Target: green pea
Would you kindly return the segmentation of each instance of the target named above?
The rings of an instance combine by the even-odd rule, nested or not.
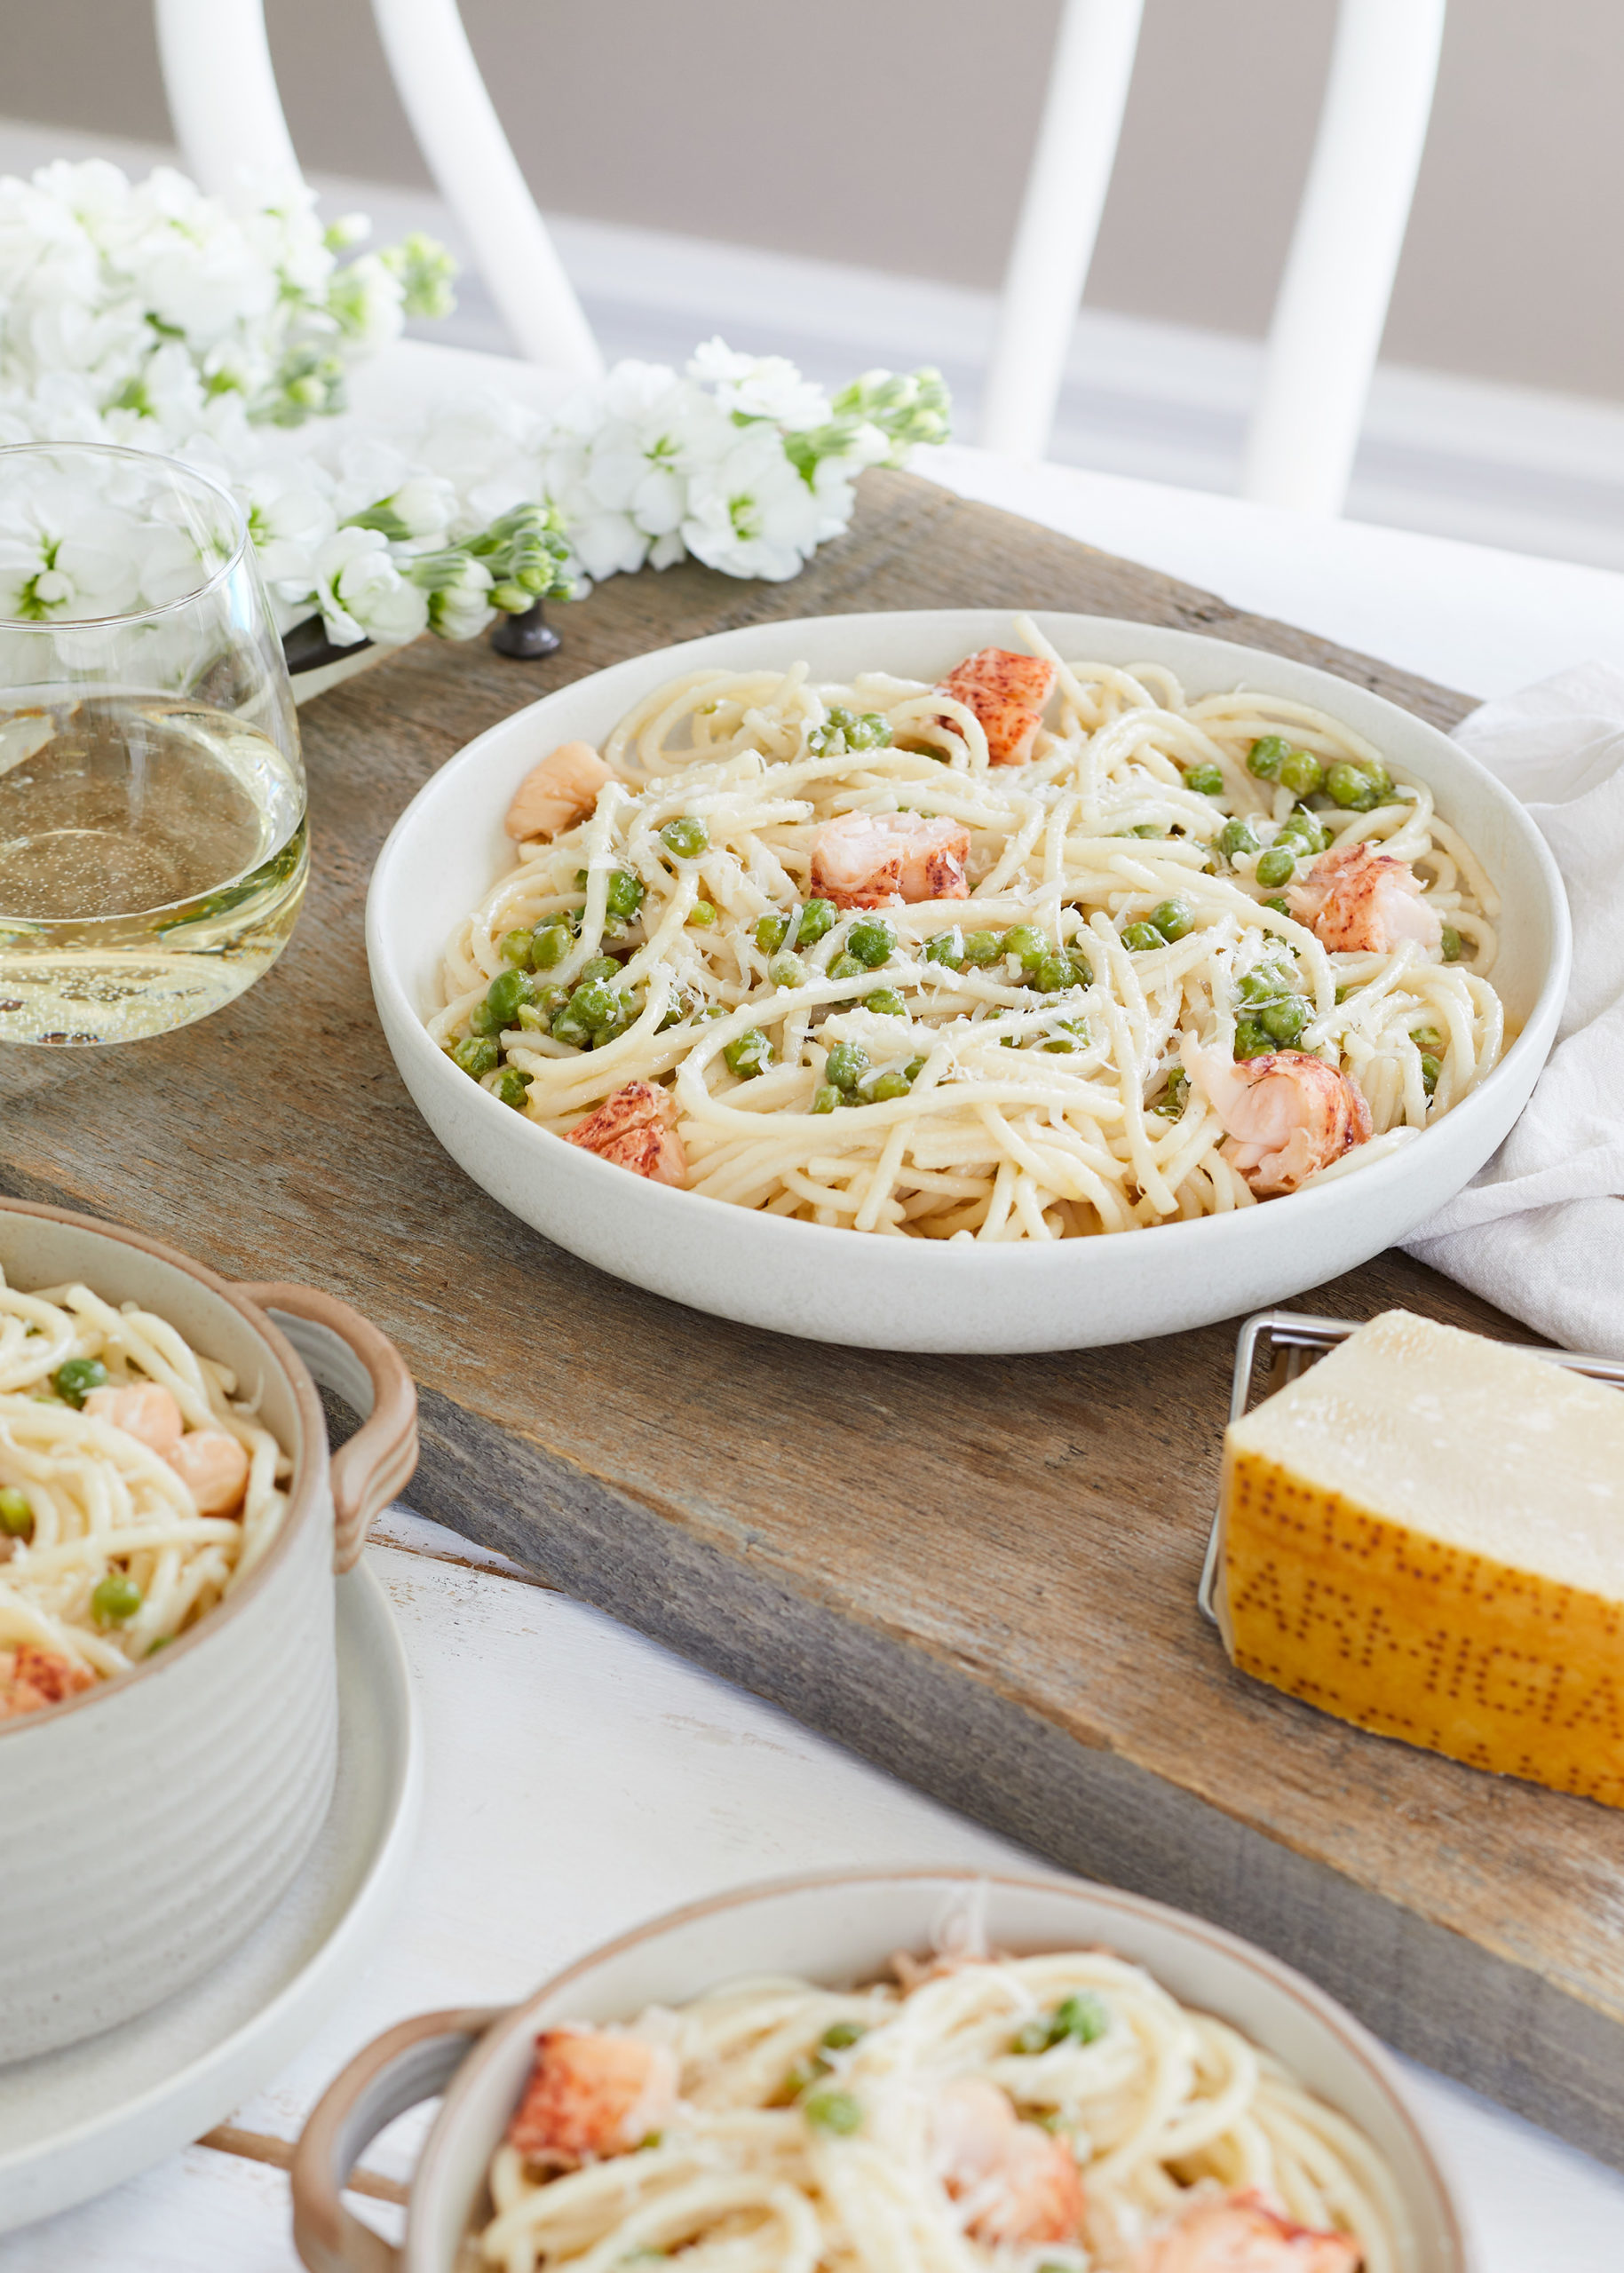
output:
[[[772,1061],[773,1052],[768,1038],[760,1030],[751,1028],[724,1045],[723,1055],[731,1071],[742,1079],[755,1078],[764,1073]]]
[[[1291,881],[1295,872],[1296,856],[1290,847],[1278,843],[1259,856],[1255,871],[1256,882],[1271,889]]]
[[[616,870],[609,875],[606,895],[606,912],[610,917],[624,921],[636,915],[644,901],[646,888],[639,878],[628,870]]]
[[[964,963],[972,968],[986,967],[1001,960],[1005,951],[1003,935],[994,930],[978,930],[965,936],[963,945]]]
[[[1044,993],[1059,993],[1068,990],[1077,983],[1071,963],[1066,957],[1051,953],[1044,957],[1031,974],[1032,984],[1039,991]]]
[[[495,977],[489,988],[483,1007],[493,1024],[485,1031],[498,1032],[515,1024],[519,1003],[533,1000],[535,992],[535,982],[529,974],[519,969],[511,969]]]
[[[1437,1055],[1441,1053],[1445,1047],[1445,1037],[1435,1028],[1429,1026],[1411,1030],[1410,1039],[1419,1050]]]
[[[1282,763],[1277,777],[1282,785],[1302,797],[1321,789],[1325,770],[1319,758],[1305,749],[1295,749],[1290,752]]]
[[[615,1016],[618,1006],[618,998],[614,989],[602,978],[595,978],[575,988],[570,999],[569,1008],[574,1018],[587,1027],[594,1030],[608,1025]]]
[[[30,1504],[25,1493],[16,1487],[9,1486],[0,1490],[0,1534],[13,1539],[27,1539],[32,1536],[34,1519]]]
[[[91,1591],[91,1605],[93,1615],[103,1624],[123,1623],[132,1618],[141,1608],[144,1597],[140,1587],[125,1573],[109,1572]]]
[[[619,981],[622,967],[614,958],[601,954],[590,958],[584,962],[576,975],[574,983],[576,986],[595,981]]]
[[[1085,2045],[1096,2041],[1106,2032],[1109,2024],[1105,2009],[1097,1998],[1086,1992],[1079,1992],[1067,1997],[1057,2007],[1051,2022],[1056,2041],[1069,2039]]]
[[[768,977],[775,988],[796,988],[805,983],[806,969],[800,956],[793,952],[785,952],[773,956],[769,965]]]
[[[821,1114],[832,1112],[843,1102],[841,1090],[830,1082],[817,1086],[814,1091],[811,1110],[814,1114]]]
[[[1261,962],[1238,977],[1234,985],[1238,998],[1244,1004],[1254,1005],[1278,1000],[1287,988],[1286,976],[1274,962]]]
[[[1452,926],[1443,925],[1441,934],[1441,950],[1444,962],[1452,963],[1462,959],[1463,945],[1460,932]]]
[[[867,1053],[860,1045],[851,1042],[839,1042],[829,1050],[825,1068],[826,1080],[844,1090],[852,1089],[868,1065]]]
[[[1306,852],[1317,854],[1328,847],[1331,835],[1309,808],[1298,804],[1280,826],[1276,840],[1277,843],[1290,841],[1302,845]]]
[[[1282,896],[1271,896],[1262,901],[1262,906],[1280,915],[1289,917],[1292,912],[1287,900]]]
[[[1257,851],[1260,842],[1246,820],[1236,818],[1229,820],[1220,834],[1218,840],[1219,850],[1232,861],[1240,855]]]
[[[536,970],[551,969],[561,962],[569,952],[573,942],[569,926],[556,917],[547,919],[536,927],[532,935],[531,961]]]
[[[82,1409],[90,1391],[106,1385],[108,1378],[107,1367],[98,1358],[70,1358],[58,1368],[51,1377],[53,1386],[58,1395],[69,1405]]]
[[[864,1085],[864,1095],[872,1102],[891,1101],[907,1095],[911,1085],[906,1074],[900,1071],[893,1070],[880,1073]]]
[[[1280,735],[1269,735],[1255,740],[1251,745],[1247,760],[1248,770],[1256,778],[1272,781],[1279,780],[1283,764],[1291,753],[1291,745]]]
[[[821,2047],[829,2049],[845,2049],[856,2044],[867,2031],[867,2024],[854,2020],[842,2020],[832,2024],[823,2033],[820,2040]]]
[[[1003,940],[1003,953],[1019,957],[1024,971],[1034,972],[1043,961],[1054,952],[1052,944],[1040,930],[1032,925],[1018,925],[1007,931]]]
[[[895,949],[897,936],[892,925],[880,918],[871,917],[853,924],[847,935],[847,949],[865,968],[875,969],[885,962]]]
[[[1025,2022],[1012,2038],[1010,2049],[1015,2054],[1025,2056],[1036,2056],[1051,2047],[1048,2019],[1040,2017]]]
[[[890,747],[893,740],[892,730],[889,721],[881,714],[869,713],[860,716],[847,730],[848,748],[854,749]]]
[[[857,730],[857,720],[852,712],[842,706],[832,706],[822,723],[810,731],[807,739],[808,748],[813,755],[837,754],[851,746],[850,737]]]
[[[521,929],[515,929],[504,934],[499,943],[499,952],[505,962],[521,970],[529,970],[533,962],[533,933]]]
[[[802,910],[797,939],[800,946],[806,946],[815,944],[830,931],[837,920],[838,912],[832,901],[823,898],[815,898],[806,902]]]
[[[575,1010],[573,1004],[566,1005],[551,1017],[551,1029],[553,1039],[579,1049],[590,1047],[591,1030]],[[480,1071],[491,1070],[487,1066]]]
[[[500,1046],[493,1036],[470,1034],[456,1044],[449,1053],[454,1062],[466,1073],[478,1081],[494,1071],[500,1058]]]
[[[1078,1049],[1081,1045],[1070,1035],[1058,1034],[1042,1041],[1040,1048],[1046,1052],[1058,1054],[1069,1054]]]
[[[1174,942],[1184,937],[1193,929],[1195,921],[1194,913],[1189,903],[1182,898],[1175,898],[1163,901],[1152,910],[1149,921],[1168,942]]]
[[[870,992],[864,999],[864,1007],[884,1015],[901,1017],[907,1016],[907,1005],[902,996],[892,988],[882,988]]]
[[[915,1057],[908,1062],[903,1070],[905,1077],[910,1086],[919,1078],[926,1062],[923,1057]]]
[[[957,925],[933,936],[923,947],[923,959],[955,970],[962,968],[965,959],[963,933]]]
[[[1087,957],[1080,949],[1074,946],[1066,949],[1066,956],[1077,983],[1086,986],[1092,984],[1094,976],[1091,965]]]
[[[1245,1060],[1272,1054],[1277,1045],[1259,1019],[1244,1018],[1238,1020],[1233,1054],[1236,1060]]]
[[[1382,800],[1382,794],[1370,774],[1358,765],[1343,761],[1331,765],[1326,774],[1324,786],[1335,804],[1341,808],[1359,812],[1372,811]]]
[[[713,903],[702,899],[695,901],[686,918],[687,924],[700,928],[709,928],[714,926],[717,920],[717,911]]]
[[[712,1022],[724,1019],[731,1016],[731,1011],[725,1006],[717,1005],[701,1009],[696,1014],[696,1022],[702,1023]]]
[[[1162,1100],[1155,1108],[1163,1118],[1176,1121],[1181,1117],[1187,1100],[1190,1078],[1181,1065],[1172,1068],[1168,1076],[1166,1089]]]
[[[851,2135],[861,2129],[863,2122],[863,2111],[860,2103],[852,2094],[829,2087],[824,2087],[810,2095],[801,2104],[807,2121],[819,2128],[838,2135]]]
[[[1184,771],[1184,787],[1198,794],[1211,796],[1222,795],[1224,788],[1224,779],[1221,767],[1214,762],[1203,762],[1190,766]]]
[[[1129,925],[1121,934],[1122,944],[1130,953],[1148,952],[1163,947],[1167,944],[1161,933],[1150,923],[1137,922]]]
[[[1146,823],[1136,825],[1126,833],[1133,838],[1143,840],[1162,840],[1167,833],[1160,824]]]
[[[589,871],[583,867],[575,871],[574,880],[577,888],[585,887],[589,882]]]
[[[772,954],[782,946],[788,921],[781,915],[769,914],[759,918],[754,927],[753,936],[757,946],[764,954]]]
[[[825,976],[835,980],[844,980],[865,975],[867,967],[857,955],[843,950],[832,958],[827,968]]]
[[[677,859],[696,859],[709,848],[709,840],[708,826],[702,819],[693,816],[680,816],[661,826],[660,835],[668,850]]]
[[[1436,1089],[1442,1070],[1441,1060],[1435,1055],[1429,1053],[1422,1055],[1421,1070],[1423,1089],[1428,1097],[1431,1097]]]
[[[1295,1043],[1309,1022],[1310,1011],[1308,1002],[1300,996],[1293,994],[1264,1008],[1259,1014],[1258,1022],[1274,1042],[1284,1045]]]
[[[503,1066],[488,1086],[491,1093],[502,1103],[516,1109],[523,1109],[527,1104],[531,1077],[511,1065]]]

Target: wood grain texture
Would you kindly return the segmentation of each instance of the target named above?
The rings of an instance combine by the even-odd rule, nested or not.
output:
[[[1405,2047],[1624,2166],[1624,1818],[1367,1737],[1232,1673],[1194,1598],[1214,1498],[1234,1329],[1050,1357],[927,1359],[796,1342],[704,1318],[598,1275],[498,1210],[440,1152],[400,1084],[373,1017],[361,944],[365,882],[382,836],[418,786],[474,733],[567,679],[652,646],[749,622],[870,606],[1026,606],[1101,612],[1211,632],[1316,661],[1447,725],[1468,706],[1457,696],[902,475],[868,475],[855,527],[790,586],[738,585],[694,566],[614,582],[559,618],[566,646],[539,667],[425,641],[304,712],[315,856],[311,905],[281,965],[242,1000],[189,1032],[117,1050],[5,1052],[7,1188],[132,1224],[242,1278],[306,1278],[358,1304],[400,1342],[424,1392],[425,1461],[412,1502],[757,1691],[869,1756],[1071,1865],[1190,1905],[1292,1957]],[[1304,1301],[1350,1316],[1397,1302],[1488,1332],[1521,1331],[1408,1258],[1392,1253]]]

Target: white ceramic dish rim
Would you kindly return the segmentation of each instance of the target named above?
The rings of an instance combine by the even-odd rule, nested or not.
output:
[[[273,2076],[306,2039],[308,2020],[337,1984],[351,1978],[376,1927],[400,1892],[411,1858],[421,1810],[424,1778],[422,1715],[399,1629],[381,1580],[363,1562],[335,1581],[341,1607],[336,1627],[341,1652],[347,1647],[346,1620],[353,1621],[356,1658],[373,1673],[377,1722],[391,1736],[390,1775],[377,1840],[345,1910],[297,1971],[260,2009],[182,2069],[115,2109],[103,2111],[50,2139],[0,2157],[0,2233],[73,2206],[145,2170],[217,2123]],[[5,2199],[32,2166],[47,2157],[67,2171],[79,2170],[13,2218]],[[180,1997],[208,1994],[210,1975]],[[147,2014],[123,2026],[138,2030],[154,2016]],[[341,1715],[338,1744],[344,1749],[346,1730]]]
[[[672,1910],[598,1946],[555,1973],[527,1999],[495,2022],[456,2070],[417,2163],[410,2199],[445,2182],[440,2174],[479,2079],[543,2004],[555,2002],[577,1979],[607,1960],[689,1923],[780,1895],[915,1883],[969,1889],[979,1884],[1029,1891],[1073,1895],[1206,1946],[1295,1999],[1365,2071],[1406,2128],[1431,2187],[1447,2218],[1447,2235],[1462,2273],[1474,2266],[1470,2243],[1440,2155],[1394,2059],[1364,2025],[1307,1977],[1236,1935],[1173,1906],[1105,1884],[1063,1876],[993,1872],[962,1866],[922,1865],[800,1873],[726,1891]]]
[[[412,1001],[385,946],[382,910],[394,855],[430,810],[461,778],[476,773],[488,748],[511,738],[516,722],[595,685],[607,692],[617,679],[648,677],[659,663],[662,677],[718,661],[742,638],[789,640],[802,625],[918,624],[938,617],[982,615],[989,637],[1000,624],[1008,631],[1015,610],[871,611],[772,622],[714,634],[631,658],[558,688],[474,738],[425,783],[398,819],[378,854],[368,894],[366,933],[372,982],[382,1009],[385,996],[424,1079],[457,1086],[455,1095],[474,1087],[428,1036],[423,1006]],[[1182,630],[1176,634],[1233,662],[1242,679],[1248,665],[1286,666],[1315,678],[1333,715],[1338,690],[1378,706],[1448,746],[1452,759],[1479,777],[1504,812],[1546,885],[1553,950],[1537,995],[1518,1033],[1490,1074],[1448,1117],[1458,1125],[1519,1078],[1528,1057],[1543,1050],[1539,1034],[1554,1024],[1566,994],[1572,951],[1571,925],[1565,888],[1549,848],[1525,809],[1485,767],[1423,719],[1365,688],[1289,657]],[[793,1224],[698,1193],[649,1184],[639,1203],[661,1214],[701,1207],[721,1225],[746,1219],[793,1235],[798,1252],[804,1234],[818,1239],[831,1260],[872,1234],[797,1221]],[[1171,1239],[1192,1263],[1243,1238],[1256,1211],[1248,1208],[1157,1226],[1159,1253]],[[962,1299],[963,1272],[1001,1265],[1009,1248],[915,1239],[907,1242]],[[1349,1179],[1340,1178],[1267,1202],[1270,1211],[1289,1205],[1307,1242],[1319,1215],[1343,1208]],[[534,1147],[538,1176],[545,1177],[555,1136],[482,1091],[494,1133],[505,1123],[508,1142]],[[1361,1190],[1400,1169],[1413,1144],[1356,1171]],[[1121,618],[1073,618],[1110,635],[1139,631],[1164,637],[1168,630]],[[598,1179],[608,1201],[626,1171],[586,1153],[583,1172]],[[1078,1239],[1032,1252],[1082,1258],[1095,1242]],[[637,697],[618,698],[610,725]],[[1065,612],[1033,609],[1039,621]]]

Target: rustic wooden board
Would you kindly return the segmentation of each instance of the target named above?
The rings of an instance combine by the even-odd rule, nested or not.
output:
[[[401,1343],[424,1390],[425,1454],[413,1503],[771,1699],[862,1753],[1071,1867],[1191,1906],[1296,1961],[1403,2047],[1624,2166],[1624,1818],[1359,1734],[1233,1674],[1194,1603],[1226,1406],[1232,1327],[1130,1347],[1034,1358],[924,1358],[796,1343],[704,1318],[599,1276],[502,1213],[441,1154],[406,1097],[373,1018],[361,942],[364,890],[377,843],[411,793],[469,738],[549,688],[636,652],[732,625],[849,607],[1002,605],[1098,611],[1213,632],[1316,661],[1449,725],[1465,700],[903,475],[869,475],[855,527],[790,586],[738,585],[693,566],[614,582],[560,617],[565,648],[540,667],[424,641],[305,712],[316,865],[310,907],[281,966],[245,999],[190,1032],[114,1051],[4,1053],[6,1189],[126,1221],[245,1278],[305,1278],[356,1302]],[[1398,1302],[1492,1333],[1518,1329],[1396,1252],[1307,1299],[1340,1315]]]

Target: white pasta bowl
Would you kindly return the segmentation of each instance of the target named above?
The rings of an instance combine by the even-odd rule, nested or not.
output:
[[[1170,667],[1192,694],[1242,687],[1323,709],[1383,749],[1396,774],[1421,781],[1482,862],[1502,900],[1495,984],[1514,1038],[1493,1072],[1430,1129],[1368,1166],[1264,1205],[1127,1234],[1000,1245],[885,1237],[788,1220],[649,1182],[565,1143],[496,1100],[457,1069],[427,1034],[447,939],[513,859],[503,818],[517,785],[541,756],[567,739],[599,743],[630,707],[663,680],[698,668],[757,669],[807,662],[814,681],[844,682],[866,669],[933,681],[973,650],[1012,638],[1008,612],[963,610],[817,617],[718,634],[627,661],[551,694],[479,737],[436,775],[407,808],[382,849],[370,887],[366,932],[374,993],[391,1050],[413,1099],[445,1148],[471,1178],[513,1214],[583,1259],[647,1289],[740,1322],[814,1339],[903,1350],[1018,1352],[1113,1343],[1187,1329],[1279,1302],[1353,1267],[1410,1232],[1466,1184],[1502,1141],[1526,1102],[1554,1039],[1567,986],[1571,931],[1563,885],[1550,852],[1523,807],[1487,771],[1438,730],[1362,687],[1274,654],[1185,633],[1109,619],[1035,612],[1035,621],[1065,656]]]
[[[806,1877],[737,1890],[659,1918],[582,1957],[511,2010],[424,2014],[383,2034],[352,2061],[310,2117],[292,2165],[296,2245],[311,2273],[449,2273],[478,2261],[464,2242],[490,2215],[485,2174],[528,2076],[536,2031],[558,2024],[626,2020],[651,2003],[677,2004],[743,1976],[793,1974],[834,1987],[880,1978],[895,1952],[926,1952],[949,1916],[975,1898],[989,1945],[1018,1955],[1101,1946],[1145,1967],[1182,2003],[1226,2020],[1289,2067],[1303,2084],[1359,2126],[1386,2161],[1402,2211],[1405,2247],[1393,2273],[1471,2273],[1474,2257],[1447,2182],[1392,2058],[1356,2020],[1299,1975],[1232,1935],[1161,1905],[1105,1887],[1057,1878],[982,1877],[971,1872],[933,1869]],[[403,2249],[389,2251],[342,2206],[340,2190],[365,2145],[408,2106],[442,2092],[446,2095],[412,2179]]]
[[[307,1287],[229,1285],[197,1263],[136,1234],[59,1210],[0,1200],[0,1263],[11,1286],[26,1290],[80,1280],[115,1305],[130,1300],[169,1320],[201,1354],[227,1364],[293,1461],[287,1509],[276,1540],[242,1586],[146,1664],[55,1705],[0,1722],[0,1893],[14,1929],[0,1939],[0,2063],[32,2057],[130,2021],[200,1977],[251,1934],[282,1895],[309,1853],[332,1799],[337,1738],[333,1574],[355,1562],[372,1517],[408,1480],[416,1458],[416,1396],[406,1366],[383,1334],[344,1303]],[[317,1379],[369,1419],[330,1460]]]

